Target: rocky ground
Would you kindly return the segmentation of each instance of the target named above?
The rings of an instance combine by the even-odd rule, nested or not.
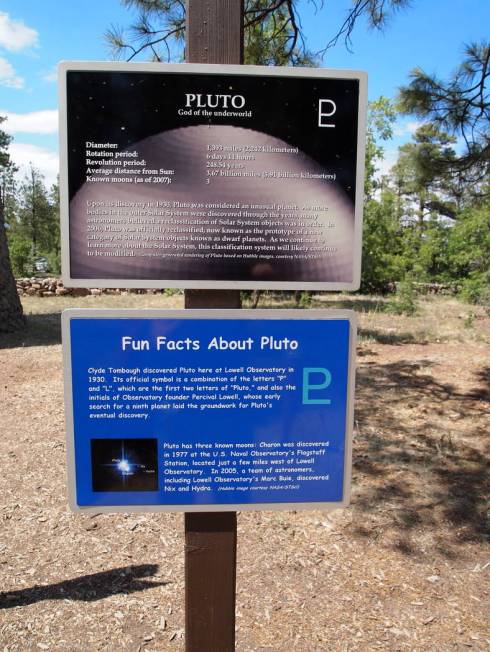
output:
[[[361,318],[357,385],[352,506],[344,511],[248,512],[238,514],[237,649],[241,652],[389,651],[432,652],[489,649],[490,565],[487,505],[490,360],[490,318],[483,312],[447,299],[427,299],[416,318],[393,317],[384,312],[383,302],[362,297],[354,302]],[[184,649],[183,515],[74,515],[69,512],[65,496],[65,444],[59,308],[69,306],[67,297],[39,299],[25,296],[24,305],[31,315],[29,329],[23,336],[5,337],[0,341],[0,465],[0,650],[100,651],[124,650],[167,651]],[[123,305],[124,297],[85,297],[86,305],[103,307]],[[145,297],[148,306],[163,305],[161,297]],[[168,298],[164,307],[180,305],[181,297]]]

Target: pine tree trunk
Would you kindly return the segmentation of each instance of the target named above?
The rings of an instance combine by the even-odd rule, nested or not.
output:
[[[6,234],[4,218],[4,206],[0,195],[0,332],[12,332],[20,330],[25,327],[25,319],[23,313],[22,305],[19,298],[14,277],[12,272]]]

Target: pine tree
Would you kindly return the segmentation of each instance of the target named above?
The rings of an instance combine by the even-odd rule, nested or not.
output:
[[[417,115],[432,122],[439,130],[459,137],[464,141],[465,149],[461,155],[439,160],[439,171],[441,176],[452,174],[455,179],[466,183],[469,191],[476,196],[489,192],[487,180],[490,170],[490,44],[484,41],[467,46],[463,62],[449,80],[442,80],[434,76],[429,75],[419,68],[412,71],[410,84],[400,90],[399,106],[402,111]]]
[[[32,258],[33,264],[40,257],[45,258],[59,247],[59,234],[58,215],[50,200],[50,197],[44,183],[44,177],[32,164],[20,186],[18,197],[18,203],[17,220],[13,230],[31,243]]]
[[[424,233],[426,220],[432,215],[442,215],[449,218],[454,219],[457,208],[455,197],[457,190],[454,186],[451,175],[442,174],[441,168],[448,162],[454,160],[456,156],[453,146],[455,142],[455,138],[439,130],[436,125],[429,123],[420,127],[415,133],[412,141],[400,147],[398,159],[392,171],[395,187],[399,198],[400,220],[406,223],[416,220],[420,236]]]

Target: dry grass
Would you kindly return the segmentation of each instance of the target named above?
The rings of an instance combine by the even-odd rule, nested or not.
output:
[[[418,301],[418,309],[416,314],[412,316],[392,314],[389,310],[390,298],[378,296],[323,293],[311,296],[311,308],[340,308],[356,310],[359,320],[359,333],[362,340],[375,341],[388,344],[441,342],[454,341],[490,341],[489,312],[483,307],[466,304],[453,297],[439,296],[420,297]],[[259,307],[294,307],[294,298],[280,299],[275,295],[265,293],[259,302]]]
[[[391,314],[388,309],[389,299],[378,296],[355,295],[324,293],[313,295],[311,299],[311,308],[342,308],[355,310],[359,319],[359,334],[361,340],[390,344],[462,342],[490,342],[490,331],[488,309],[463,303],[457,299],[441,296],[421,297],[418,302],[418,312],[412,316]],[[60,312],[68,308],[139,309],[148,308],[176,309],[184,307],[183,292],[169,295],[145,294],[103,295],[78,298],[66,297],[44,298],[23,296],[24,311],[29,317],[29,329],[21,336],[27,343],[31,336],[39,341],[51,342],[60,333],[57,327]],[[271,293],[262,293],[258,308],[296,308],[294,296],[282,296]],[[252,307],[248,297],[244,302],[244,307]],[[11,341],[19,341],[19,336],[12,336]]]

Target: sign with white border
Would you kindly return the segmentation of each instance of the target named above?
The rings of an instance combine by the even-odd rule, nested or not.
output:
[[[59,68],[60,106],[60,174],[63,280],[66,286],[85,287],[357,290],[360,276],[366,113],[366,76],[365,72],[299,68],[194,64],[63,62]]]
[[[356,332],[356,317],[352,311],[318,310],[95,310],[69,309],[62,314],[63,354],[64,358],[69,504],[74,511],[94,512],[223,511],[270,509],[326,509],[347,506],[350,496]]]

